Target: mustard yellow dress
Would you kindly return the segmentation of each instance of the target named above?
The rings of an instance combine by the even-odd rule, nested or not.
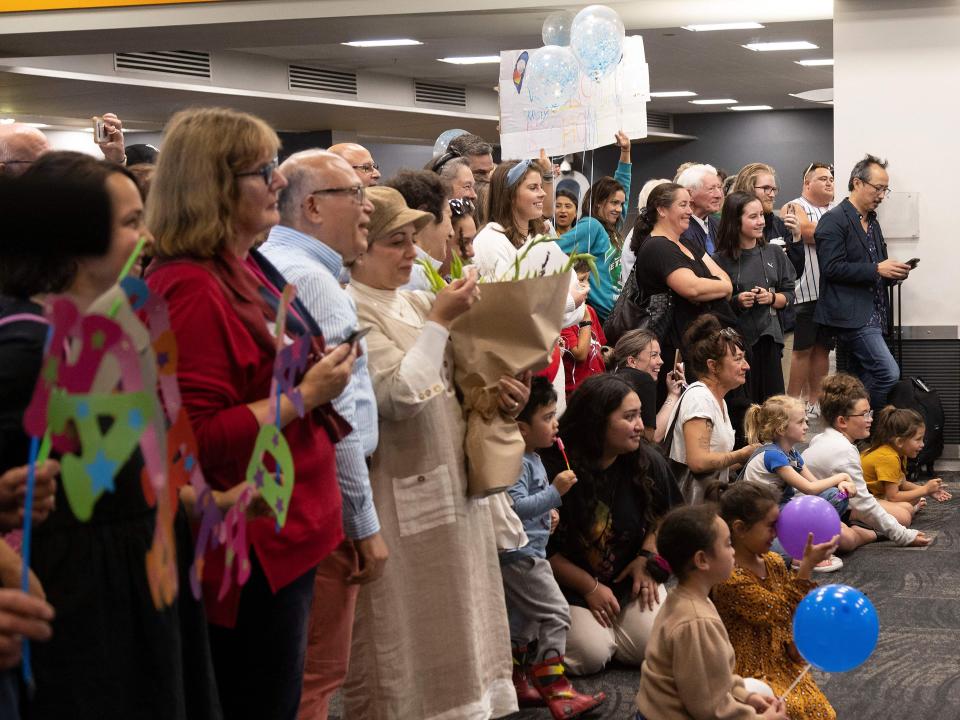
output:
[[[792,621],[795,608],[816,583],[798,578],[794,572],[788,571],[781,557],[771,551],[763,556],[767,577],[762,578],[738,566],[728,580],[713,589],[712,596],[718,612],[726,628],[736,655],[736,674],[747,678],[752,677],[766,682],[778,696],[787,690],[805,665],[792,644]],[[796,720],[836,720],[836,713],[809,672],[786,698],[788,716]]]

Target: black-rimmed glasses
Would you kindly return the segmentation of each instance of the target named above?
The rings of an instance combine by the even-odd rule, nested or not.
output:
[[[462,198],[458,199],[452,199],[448,201],[450,206],[452,215],[455,217],[461,217],[469,214],[473,214],[475,207],[473,202],[468,198]]]
[[[769,185],[761,185],[763,186],[754,185],[754,188],[763,192],[767,194],[775,195],[779,192],[779,188],[777,186]]]
[[[881,197],[887,197],[891,192],[891,188],[884,186],[879,186],[864,180],[860,181],[874,189]]]
[[[268,187],[271,185],[274,173],[277,169],[279,164],[277,157],[276,158],[255,170],[241,173],[234,173],[234,177],[260,176]]]
[[[357,186],[341,187],[315,190],[310,193],[311,195],[316,194],[325,194],[329,195],[342,194],[352,194],[354,201],[358,204],[362,204],[365,199],[365,187],[362,185],[355,185]]]
[[[350,165],[353,169],[361,171],[366,174],[372,174],[374,171],[379,170],[379,164],[375,162],[371,162],[358,165]]]

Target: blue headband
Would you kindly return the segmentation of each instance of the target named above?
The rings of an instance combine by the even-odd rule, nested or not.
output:
[[[507,172],[507,186],[511,187],[518,183],[525,175],[533,163],[533,161],[529,159],[519,162]]]

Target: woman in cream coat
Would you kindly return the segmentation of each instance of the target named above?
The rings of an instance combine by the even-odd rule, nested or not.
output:
[[[516,711],[508,628],[489,503],[467,498],[463,414],[453,386],[453,359],[448,342],[450,322],[472,305],[480,291],[473,276],[453,283],[435,298],[427,293],[396,290],[407,282],[416,256],[413,236],[425,213],[408,209],[397,190],[377,186],[366,191],[374,206],[369,229],[369,249],[353,268],[349,290],[356,302],[361,326],[372,328],[367,338],[370,372],[379,410],[380,445],[371,460],[371,485],[390,555],[382,578],[360,589],[345,697],[346,716],[351,720],[397,718],[448,719],[500,717]],[[501,410],[513,416],[526,404],[528,388],[509,377],[501,382]]]

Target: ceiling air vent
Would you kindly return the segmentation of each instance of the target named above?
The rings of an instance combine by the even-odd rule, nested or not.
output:
[[[115,69],[183,76],[206,78],[211,78],[210,53],[201,51],[148,51],[146,52],[125,52],[115,53]]]
[[[323,92],[357,96],[357,75],[352,72],[326,69],[290,64],[288,68],[288,85],[290,90],[302,90],[314,92]]]
[[[672,115],[666,113],[648,112],[647,113],[647,123],[648,129],[667,132],[672,132],[673,128]]]
[[[466,108],[466,88],[461,86],[451,86],[427,82],[415,81],[415,102]]]

